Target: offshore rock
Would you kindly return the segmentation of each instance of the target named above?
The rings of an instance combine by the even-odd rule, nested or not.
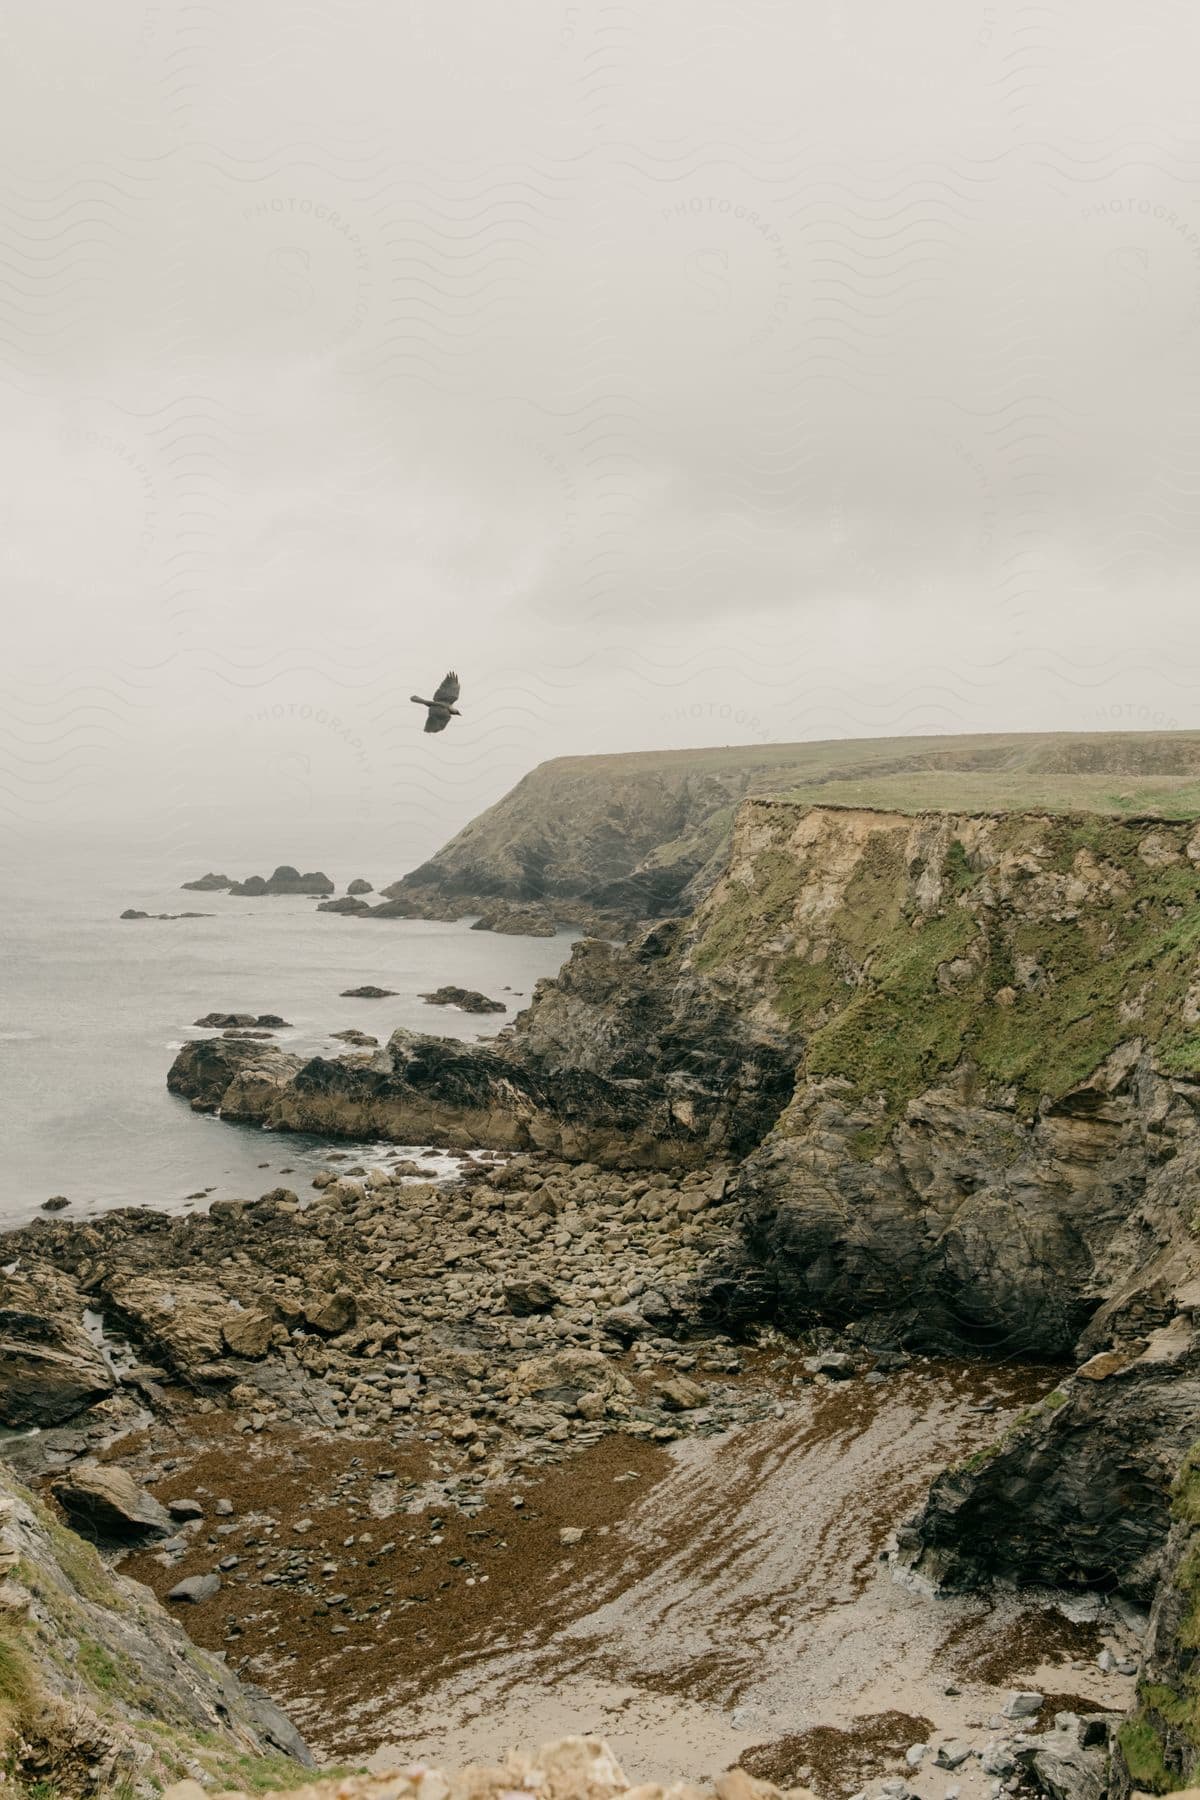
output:
[[[449,984],[419,996],[429,1005],[449,1005],[470,1013],[501,1013],[507,1010],[505,1004],[491,999],[477,990],[469,990]]]
[[[235,896],[294,895],[331,895],[335,892],[334,882],[322,871],[302,873],[290,865],[279,865],[270,877],[252,876],[241,882],[233,882],[228,891]]]
[[[231,879],[227,875],[208,872],[202,877],[181,884],[182,890],[199,891],[217,891],[229,889],[234,885]]]

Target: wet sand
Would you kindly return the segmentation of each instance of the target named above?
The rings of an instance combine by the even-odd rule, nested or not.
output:
[[[907,1745],[941,1734],[985,1743],[1007,1688],[1031,1685],[1077,1706],[1123,1708],[1133,1684],[1095,1665],[1102,1643],[1128,1644],[1118,1620],[1047,1611],[1051,1596],[929,1597],[897,1583],[883,1554],[939,1469],[998,1437],[1007,1421],[1052,1383],[1048,1372],[922,1364],[877,1384],[792,1382],[793,1358],[758,1363],[779,1396],[775,1416],[717,1436],[686,1438],[664,1448],[613,1435],[556,1466],[492,1490],[477,1517],[429,1506],[422,1449],[285,1437],[227,1440],[219,1415],[208,1422],[212,1445],[154,1487],[161,1498],[230,1496],[237,1509],[217,1552],[204,1535],[169,1569],[152,1553],[127,1566],[160,1593],[228,1551],[242,1558],[217,1596],[185,1614],[188,1630],[281,1700],[322,1755],[383,1765],[416,1757],[454,1766],[579,1730],[606,1736],[632,1778],[713,1775],[742,1757],[761,1774],[812,1782],[824,1794],[853,1794],[869,1776],[895,1773]],[[915,1789],[939,1800],[951,1781],[967,1797],[990,1788],[977,1763],[952,1774],[931,1767],[909,1776]],[[283,1568],[284,1583],[261,1587],[262,1574]],[[286,1572],[303,1545],[309,1563]]]

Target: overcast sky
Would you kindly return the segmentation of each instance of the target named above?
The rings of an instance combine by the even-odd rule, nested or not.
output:
[[[983,4],[972,0],[346,0],[9,0],[0,23],[0,494],[7,644],[0,675],[0,826],[13,847],[35,822],[142,837],[176,860],[358,861],[383,880],[414,864],[542,758],[574,752],[970,729],[1200,726],[1196,554],[1200,501],[1200,138],[1194,110],[1200,15],[1182,0]],[[463,718],[428,738],[408,694],[430,691],[449,665],[461,672]]]

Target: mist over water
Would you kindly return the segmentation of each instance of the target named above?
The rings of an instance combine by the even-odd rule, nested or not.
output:
[[[292,1025],[274,1039],[284,1049],[333,1055],[345,1049],[328,1034],[352,1026],[385,1040],[397,1026],[469,1039],[491,1037],[526,1004],[537,979],[559,968],[574,934],[539,940],[470,931],[469,922],[374,921],[316,913],[316,900],[299,897],[232,898],[223,893],[184,893],[178,882],[205,872],[203,861],[167,881],[153,852],[50,853],[39,863],[8,863],[0,873],[0,1089],[5,1095],[5,1146],[0,1171],[0,1226],[34,1217],[45,1198],[62,1193],[72,1202],[67,1218],[134,1203],[172,1209],[207,1187],[211,1198],[254,1197],[281,1182],[303,1192],[331,1146],[324,1140],[225,1124],[166,1092],[166,1074],[178,1046],[196,1032],[191,1022],[212,1010],[280,1013]],[[478,989],[508,1004],[509,1013],[477,1017],[422,1002],[419,993],[450,983]],[[341,990],[369,983],[397,990],[394,1000],[343,1000]],[[199,911],[209,918],[122,921],[126,906],[153,913]],[[360,867],[331,870],[341,892]],[[260,860],[230,874],[271,873]]]

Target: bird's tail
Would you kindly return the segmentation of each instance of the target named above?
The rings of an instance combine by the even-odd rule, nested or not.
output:
[[[412,703],[428,706],[432,703],[415,694],[410,696],[410,699]]]

